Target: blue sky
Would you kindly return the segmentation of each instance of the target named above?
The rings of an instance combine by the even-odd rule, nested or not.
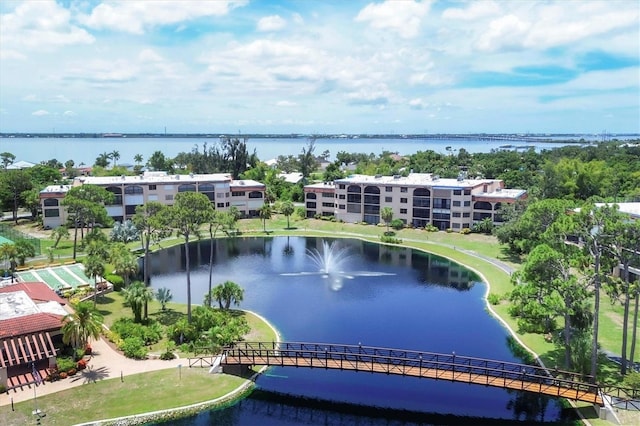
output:
[[[418,1],[206,0],[187,1],[3,0],[0,4],[0,132],[158,132],[187,133],[473,133],[477,132],[552,133],[640,133],[640,1],[609,1]]]

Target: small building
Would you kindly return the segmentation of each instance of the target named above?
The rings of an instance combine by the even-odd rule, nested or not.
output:
[[[55,343],[62,340],[61,331],[62,319],[68,312],[65,308],[66,302],[61,298],[44,283],[35,282],[31,283],[17,283],[0,288],[0,384],[9,389],[29,385],[37,382],[46,376],[46,369],[55,365],[57,353]]]

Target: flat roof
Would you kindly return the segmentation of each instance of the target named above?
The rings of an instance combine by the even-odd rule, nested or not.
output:
[[[489,184],[498,181],[494,179],[463,179],[441,178],[437,175],[429,173],[412,173],[405,177],[400,175],[390,176],[352,175],[342,179],[337,179],[335,183],[373,183],[381,185],[401,185],[424,186],[455,188],[471,188],[485,183]]]
[[[228,183],[232,180],[231,175],[227,173],[205,174],[177,174],[171,175],[166,172],[145,172],[144,174],[135,176],[129,176],[125,175],[119,176],[102,176],[98,177],[92,176],[86,176],[76,177],[74,180],[82,183],[100,185],[104,185],[113,184],[117,185],[126,184],[148,184],[159,183],[172,184],[176,182],[186,183],[209,182]]]
[[[4,293],[0,293],[0,320],[5,320],[23,316],[36,314],[41,312],[35,302],[22,290]]]

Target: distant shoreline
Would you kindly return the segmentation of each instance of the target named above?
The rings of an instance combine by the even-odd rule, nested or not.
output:
[[[252,139],[385,139],[449,140],[470,139],[513,140],[556,143],[565,142],[603,141],[610,141],[620,137],[627,139],[632,138],[640,139],[640,134],[629,133],[611,134],[549,134],[536,133],[530,134],[500,133],[462,133],[458,134],[450,133],[426,134],[294,134],[222,134],[200,133],[36,133],[14,132],[0,132],[0,138],[93,138],[97,139],[112,138],[185,138],[223,139],[227,138]]]

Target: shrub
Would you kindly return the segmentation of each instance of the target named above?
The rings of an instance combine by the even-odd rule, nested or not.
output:
[[[453,229],[451,228],[447,228],[446,231],[448,233],[452,233],[453,231]]]
[[[66,379],[67,377],[67,373],[63,371],[59,373],[59,379]]]
[[[108,281],[113,284],[114,291],[120,291],[124,286],[124,281],[122,277],[118,275],[114,274],[106,274],[104,278]]]
[[[145,345],[150,345],[158,342],[162,336],[162,327],[159,323],[152,321],[147,325],[136,323],[130,318],[119,318],[112,326],[112,331],[118,334],[120,338],[125,339],[132,337],[136,337],[141,339]]]
[[[629,372],[624,378],[622,383],[626,387],[636,390],[640,390],[640,372]]]
[[[163,360],[171,360],[175,358],[175,356],[173,352],[169,351],[165,351],[160,355],[160,359]]]
[[[492,305],[498,305],[501,301],[502,299],[500,295],[494,293],[490,293],[487,298],[488,302]]]
[[[392,228],[396,230],[400,230],[404,228],[404,222],[400,219],[393,219],[390,224]]]
[[[429,224],[430,225],[426,225],[424,229],[429,232],[437,232],[439,229],[433,225]]]
[[[67,371],[67,373],[70,377],[71,376],[75,375],[77,373],[77,369],[76,368],[72,368]]]
[[[402,243],[402,239],[396,238],[395,236],[391,235],[382,235],[380,238],[381,242],[385,243],[394,244],[400,244]]]
[[[76,368],[78,371],[83,370],[87,367],[87,363],[83,358],[76,363]]]
[[[0,393],[5,393],[7,390],[6,386],[0,384]]]
[[[72,359],[74,358],[68,357],[61,357],[57,359],[57,366],[59,371],[64,372],[68,371],[76,366],[76,361]]]
[[[471,229],[469,228],[463,228],[460,232],[460,234],[467,235],[471,233]]]
[[[122,345],[119,349],[121,349],[126,357],[136,359],[146,359],[146,350],[144,347],[144,342],[138,337],[129,337],[124,339]]]

